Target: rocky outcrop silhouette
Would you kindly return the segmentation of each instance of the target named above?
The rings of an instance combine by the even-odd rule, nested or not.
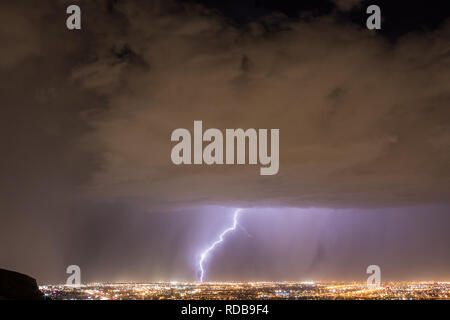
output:
[[[40,300],[44,299],[42,292],[38,289],[37,283],[35,279],[24,274],[16,272],[3,269],[0,269],[0,300]]]

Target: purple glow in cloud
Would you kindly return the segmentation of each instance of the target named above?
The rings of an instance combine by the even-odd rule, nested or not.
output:
[[[220,234],[219,239],[212,243],[210,247],[209,247],[204,251],[202,253],[200,257],[199,263],[200,275],[200,282],[203,282],[205,271],[203,264],[206,259],[211,251],[213,251],[215,247],[224,241],[224,238],[226,234],[232,231],[236,230],[236,228],[238,224],[238,219],[241,209],[237,209],[234,213],[233,220],[233,225],[225,230]]]

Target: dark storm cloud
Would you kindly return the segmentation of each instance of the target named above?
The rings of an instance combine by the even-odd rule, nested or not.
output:
[[[91,185],[92,192],[108,195],[142,198],[153,204],[217,203],[235,205],[286,204],[298,206],[380,206],[447,202],[449,191],[450,130],[448,104],[450,95],[448,41],[450,31],[448,23],[433,33],[408,35],[391,44],[370,32],[351,25],[338,24],[330,17],[290,23],[285,31],[269,35],[259,23],[252,23],[247,33],[237,30],[216,14],[199,7],[155,6],[127,2],[118,4],[115,9],[126,22],[120,36],[108,36],[96,47],[98,60],[74,68],[72,77],[88,88],[107,95],[109,111],[96,114],[89,122],[94,130],[86,138],[104,151],[101,169],[93,173]],[[175,167],[169,157],[172,144],[168,141],[172,130],[181,127],[191,129],[194,120],[203,120],[205,128],[280,128],[280,173],[272,177],[260,177],[255,167]],[[126,55],[121,58],[111,53],[112,48],[125,48],[134,58]],[[103,33],[108,27],[98,27]]]
[[[209,203],[223,206],[374,207],[448,202],[450,175],[449,76],[449,24],[444,24],[435,32],[406,34],[393,44],[359,26],[334,21],[334,15],[292,22],[275,14],[267,20],[280,21],[281,26],[271,31],[257,20],[240,29],[216,12],[197,5],[180,5],[174,2],[126,1],[1,1],[0,6],[0,97],[1,101],[0,266],[32,274],[45,282],[64,281],[66,265],[80,264],[87,280],[165,279],[194,279],[197,252],[228,222],[229,209],[197,208]],[[390,235],[378,248],[388,252],[378,260],[387,263],[407,245],[405,240],[389,252],[390,245],[402,237],[388,226],[401,230],[402,222],[376,211],[368,221],[384,221],[376,228],[362,222],[359,233],[352,231],[352,219],[333,229],[337,222],[309,221],[303,235],[296,233],[297,217],[269,220],[279,212],[274,210],[252,231],[252,222],[245,225],[255,236],[231,259],[218,255],[215,278],[228,278],[236,266],[225,261],[236,261],[244,279],[251,269],[260,279],[281,277],[286,269],[274,263],[264,268],[268,254],[285,258],[294,278],[297,273],[315,276],[315,269],[329,264],[320,275],[333,275],[333,264],[343,270],[351,264],[340,260],[341,253],[373,251],[375,241],[363,237],[366,230],[371,236],[384,229]],[[194,120],[202,120],[206,128],[280,128],[280,172],[277,176],[261,177],[256,166],[201,167],[175,166],[170,162],[170,132],[179,127],[191,129]],[[420,262],[425,255],[441,272],[449,263],[444,209],[427,208],[411,215],[408,231],[422,235],[421,250],[438,253],[434,256],[411,253],[410,263]],[[65,27],[65,6],[73,2],[82,5],[83,30],[70,33]],[[358,1],[336,1],[342,10],[347,10]],[[269,241],[280,234],[279,229],[290,230],[271,247]],[[363,253],[359,261],[362,267],[369,259]],[[259,243],[264,242],[269,250],[267,255]],[[359,218],[362,213],[354,212],[348,215]],[[392,266],[394,276],[402,270]],[[366,240],[358,247],[358,238]],[[269,230],[270,238],[261,236]]]
[[[150,205],[220,204],[257,206],[263,203],[300,206],[379,206],[448,202],[450,173],[447,165],[450,159],[449,66],[449,24],[432,33],[407,35],[392,44],[357,26],[336,23],[332,16],[290,23],[285,30],[272,34],[254,21],[246,32],[236,29],[215,13],[200,6],[181,6],[171,2],[79,2],[83,8],[83,31],[77,34],[50,27],[64,4],[34,7],[18,4],[4,4],[2,14],[11,27],[3,33],[2,68],[8,72],[27,77],[37,65],[53,65],[45,73],[49,83],[30,80],[31,92],[37,102],[50,109],[49,105],[59,106],[59,110],[37,111],[36,125],[50,136],[73,135],[73,152],[90,151],[95,163],[76,163],[72,168],[91,178],[83,184],[91,194],[145,199]],[[191,128],[194,120],[203,120],[205,128],[280,128],[280,173],[272,177],[259,176],[256,167],[201,167],[174,166],[170,160],[170,133],[178,127]],[[56,120],[59,114],[79,126],[71,132]],[[32,103],[28,95],[14,100]],[[78,105],[69,111],[60,105],[74,104]],[[358,2],[344,2],[339,5],[352,6]]]
[[[333,0],[333,1],[337,6],[338,8],[342,10],[347,11],[361,4],[362,0]]]

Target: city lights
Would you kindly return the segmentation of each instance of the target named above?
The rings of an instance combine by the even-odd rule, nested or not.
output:
[[[246,282],[242,283],[214,282],[203,283],[193,282],[166,282],[144,283],[97,283],[85,285],[78,288],[62,285],[40,286],[41,291],[50,299],[79,300],[172,300],[242,300],[246,299],[265,300],[281,300],[285,299],[296,300],[344,300],[348,299],[361,300],[450,300],[450,282],[398,282],[386,283],[380,287],[368,287],[365,282],[319,282],[308,281],[304,282]]]

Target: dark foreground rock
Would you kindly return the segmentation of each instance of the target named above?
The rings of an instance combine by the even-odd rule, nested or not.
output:
[[[3,269],[0,269],[0,300],[39,300],[44,299],[43,295],[39,289],[37,283],[35,279],[23,274],[16,272]]]

